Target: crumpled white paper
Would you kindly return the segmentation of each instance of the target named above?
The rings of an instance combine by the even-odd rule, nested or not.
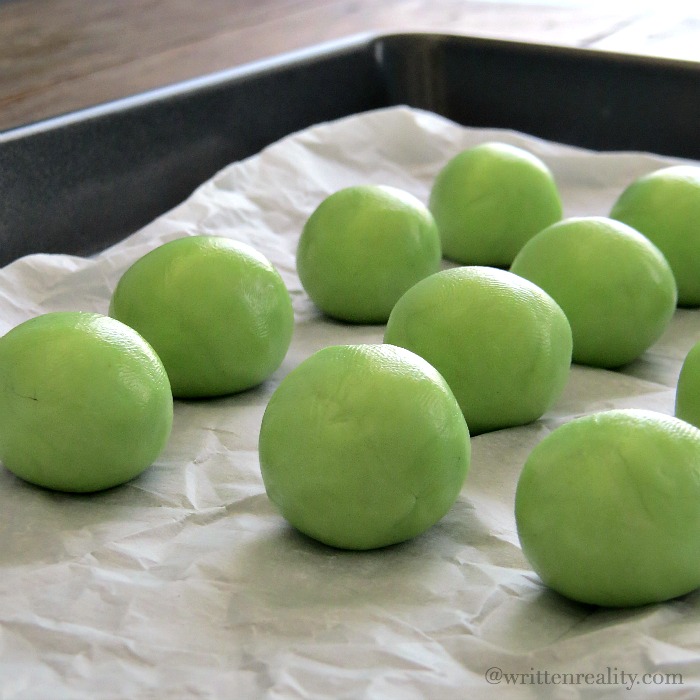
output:
[[[516,479],[530,449],[558,424],[583,413],[615,407],[645,407],[672,414],[676,381],[684,355],[700,337],[700,311],[679,310],[662,339],[639,360],[616,372],[573,366],[566,392],[552,411],[535,424],[474,437],[472,467],[459,500],[445,518],[422,537],[386,550],[362,553],[335,551],[300,536],[281,519],[264,494],[256,451],[259,426],[267,400],[284,374],[315,350],[334,343],[382,342],[383,326],[352,326],[331,321],[318,314],[304,293],[295,272],[295,247],[303,223],[322,198],[343,186],[370,181],[402,187],[426,202],[432,180],[447,159],[462,149],[487,140],[500,140],[527,148],[549,164],[560,186],[567,215],[606,215],[614,199],[635,176],[677,161],[638,153],[593,153],[506,131],[465,128],[430,113],[399,107],[353,116],[293,134],[251,158],[223,169],[178,207],[94,259],[33,254],[0,270],[0,332],[42,311],[77,309],[107,312],[110,295],[121,273],[137,258],[168,239],[200,233],[223,235],[250,243],[277,265],[293,297],[297,322],[292,346],[281,368],[261,387],[235,396],[205,401],[176,401],[173,435],[160,459],[139,478],[122,487],[89,496],[66,495],[35,488],[0,470],[0,699],[270,698],[407,699],[635,697],[651,692],[664,697],[693,697],[700,692],[700,598],[696,593],[671,602],[625,611],[595,609],[570,602],[544,588],[519,549],[512,510]]]

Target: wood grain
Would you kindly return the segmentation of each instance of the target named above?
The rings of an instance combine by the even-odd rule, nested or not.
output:
[[[424,31],[447,32],[617,50],[658,53],[700,59],[700,18],[683,11],[662,13],[639,4],[599,4],[582,6],[453,0],[267,0],[95,0],[0,0],[0,131],[12,127],[299,48],[363,32]]]

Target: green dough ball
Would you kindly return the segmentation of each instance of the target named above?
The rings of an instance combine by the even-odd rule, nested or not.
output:
[[[246,244],[215,236],[189,236],[170,241],[151,251],[136,261],[121,277],[111,299],[110,314],[138,331],[153,347],[163,361],[175,396],[179,398],[215,396],[238,392],[259,385],[276,370],[284,359],[292,338],[294,317],[290,296],[279,273],[265,257]]]
[[[385,323],[396,300],[413,284],[439,269],[441,257],[440,240],[434,220],[427,208],[415,197],[397,188],[373,185],[359,185],[342,189],[324,199],[306,222],[300,238],[297,253],[297,268],[301,283],[311,299],[324,313],[340,320],[359,323]]]
[[[385,342],[407,348],[426,359],[442,374],[457,398],[472,435],[532,422],[542,416],[558,399],[568,380],[571,361],[572,339],[569,324],[563,312],[550,296],[530,282],[509,272],[489,267],[467,266],[439,272],[415,285],[397,303],[389,319],[384,338]]]
[[[526,150],[503,143],[489,142],[461,152],[452,158],[437,175],[430,194],[429,207],[437,223],[445,257],[463,264],[508,267],[520,249],[534,234],[562,218],[562,203],[553,175],[541,160]]]
[[[698,342],[691,349],[685,357],[678,380],[675,407],[675,413],[677,417],[700,428],[700,342]]]
[[[573,334],[573,359],[576,363],[614,369],[637,358],[659,338],[669,324],[676,307],[677,291],[673,273],[662,253],[646,237],[623,223],[602,217],[580,217],[561,221],[539,233],[524,246],[513,262],[510,271],[535,283],[551,295],[567,315]]]
[[[142,472],[159,456],[169,437],[173,418],[173,400],[166,372],[159,358],[142,337],[119,321],[99,314],[83,312],[54,312],[33,318],[17,326],[0,339],[0,457],[5,467],[24,480],[50,489],[73,492],[88,492],[109,488],[126,482]]]
[[[320,542],[339,548],[363,550],[394,544],[419,535],[443,517],[457,499],[470,463],[469,433],[456,400],[440,374],[424,360],[405,349],[384,345],[340,345],[327,347],[313,354],[285,377],[272,396],[264,414],[259,439],[260,464],[266,491],[283,516],[297,529]]]
[[[526,461],[517,485],[515,511],[517,527],[523,551],[535,571],[548,586],[575,601],[604,606],[635,606],[667,600],[687,593],[700,586],[700,430],[676,418],[649,411],[631,410],[611,410],[578,418],[556,429],[536,446]]]
[[[612,208],[610,216],[635,228],[651,240],[666,257],[674,273],[678,287],[678,303],[683,306],[700,306],[700,167],[691,165],[679,165],[660,169],[634,180],[622,193]]]

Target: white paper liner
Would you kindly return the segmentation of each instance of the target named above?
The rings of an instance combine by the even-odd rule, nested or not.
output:
[[[164,242],[184,235],[217,234],[250,243],[274,263],[292,293],[297,323],[293,343],[281,368],[264,385],[240,395],[206,401],[176,401],[173,434],[161,458],[143,475],[123,487],[88,496],[65,495],[34,488],[0,469],[0,592],[0,698],[52,699],[113,698],[326,698],[409,699],[634,697],[651,692],[661,697],[695,697],[700,691],[700,599],[696,593],[668,603],[628,611],[594,609],[571,602],[544,588],[521,554],[514,523],[513,500],[517,476],[530,450],[555,426],[577,415],[614,407],[642,407],[672,414],[678,372],[685,354],[700,337],[700,311],[678,310],[665,335],[641,359],[616,372],[573,366],[568,386],[555,408],[535,424],[473,437],[472,467],[458,502],[441,522],[416,540],[381,551],[354,553],[328,549],[292,531],[265,496],[258,465],[257,438],[265,403],[283,376],[313,351],[333,343],[381,342],[384,326],[349,326],[321,317],[303,291],[295,271],[295,247],[305,219],[325,196],[344,186],[361,183],[388,184],[404,188],[426,202],[435,173],[458,151],[491,139],[522,146],[543,159],[556,175],[567,215],[607,215],[614,198],[637,175],[680,161],[638,153],[597,153],[552,143],[510,131],[466,128],[430,113],[398,106],[346,118],[293,134],[243,162],[232,163],[195,191],[188,200],[120,243],[90,259],[59,255],[31,255],[0,270],[0,333],[36,314],[54,310],[91,310],[105,313],[118,277],[135,259]]]

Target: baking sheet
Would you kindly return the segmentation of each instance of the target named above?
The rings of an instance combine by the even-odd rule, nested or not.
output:
[[[451,155],[489,139],[526,147],[550,165],[561,189],[566,215],[606,214],[617,195],[637,175],[679,161],[640,153],[593,153],[507,131],[465,128],[429,112],[394,106],[322,124],[286,138],[249,159],[229,165],[195,191],[188,200],[117,245],[92,258],[40,254],[19,259],[0,271],[0,332],[46,311],[78,309],[107,312],[110,295],[121,273],[138,257],[165,241],[184,235],[217,234],[251,243],[275,264],[292,294],[297,324],[292,346],[281,368],[262,386],[238,395],[206,401],[176,401],[173,434],[160,459],[140,477],[124,486],[84,497],[37,489],[0,470],[0,699],[127,698],[524,698],[633,697],[652,692],[661,697],[693,697],[700,687],[700,597],[696,593],[668,603],[626,611],[606,610],[575,604],[544,588],[519,551],[512,509],[517,476],[530,450],[558,424],[583,413],[615,407],[643,407],[672,414],[676,381],[684,355],[700,337],[700,311],[679,309],[663,338],[639,360],[618,372],[574,366],[565,393],[551,412],[531,425],[473,437],[472,467],[457,503],[442,521],[418,539],[380,551],[356,553],[329,549],[294,532],[275,511],[264,492],[255,448],[265,404],[283,376],[312,352],[331,343],[381,342],[384,326],[345,325],[322,317],[308,300],[295,273],[294,252],[302,224],[322,198],[343,186],[365,182],[398,185],[426,202],[433,177]]]

